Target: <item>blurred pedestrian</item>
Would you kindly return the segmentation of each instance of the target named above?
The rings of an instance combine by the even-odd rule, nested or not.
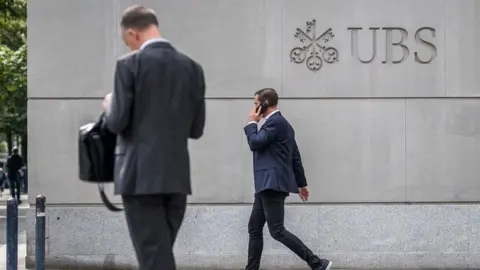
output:
[[[0,197],[3,197],[3,194],[7,180],[7,178],[6,174],[3,169],[3,168],[0,167]]]
[[[18,148],[14,147],[12,151],[12,155],[8,157],[7,162],[7,169],[8,177],[10,184],[10,192],[12,197],[17,199],[19,205],[23,202],[20,199],[20,182],[21,180],[19,176],[19,171],[23,166],[24,165],[22,157],[19,154]]]

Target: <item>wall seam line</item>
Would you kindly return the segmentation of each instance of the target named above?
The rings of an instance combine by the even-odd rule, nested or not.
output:
[[[404,173],[405,171],[404,178],[405,200],[406,203],[408,199],[408,170],[407,161],[408,163],[407,154],[407,142],[408,144],[407,137],[407,99],[405,99],[404,102]]]
[[[447,34],[448,36],[447,25],[448,21],[447,14],[447,1],[445,0],[444,5],[444,42],[445,46],[444,51],[445,49],[444,68],[444,94],[446,98],[447,96],[447,90],[448,86],[447,83],[448,59],[448,41]]]

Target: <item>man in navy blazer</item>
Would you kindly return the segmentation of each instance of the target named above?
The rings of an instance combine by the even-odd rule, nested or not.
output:
[[[248,118],[249,122],[244,129],[250,149],[253,153],[254,165],[254,174],[255,196],[254,202],[248,225],[249,238],[247,270],[259,270],[263,247],[263,228],[266,222],[271,236],[286,246],[306,262],[313,270],[329,270],[332,264],[329,260],[319,258],[297,237],[284,228],[284,206],[286,197],[291,193],[298,193],[304,202],[308,199],[307,183],[301,158],[292,127],[277,108],[278,100],[278,95],[274,89],[266,88],[255,92],[254,107],[250,112]],[[263,112],[259,109],[262,103],[266,108]],[[264,121],[262,125],[260,120]]]

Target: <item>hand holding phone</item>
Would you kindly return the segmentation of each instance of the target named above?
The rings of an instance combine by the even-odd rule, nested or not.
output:
[[[251,122],[258,122],[261,118],[261,113],[260,115],[258,107],[254,107],[249,111],[248,116],[248,121]]]

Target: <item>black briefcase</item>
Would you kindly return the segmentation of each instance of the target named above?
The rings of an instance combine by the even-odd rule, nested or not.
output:
[[[79,158],[79,179],[85,182],[92,183],[96,183],[98,186],[101,198],[106,207],[112,211],[120,211],[123,209],[115,207],[108,199],[104,191],[104,183],[113,183],[114,179],[115,145],[116,147],[116,135],[108,130],[103,123],[104,119],[104,115],[102,114],[97,122],[84,125],[79,130],[78,144]]]

